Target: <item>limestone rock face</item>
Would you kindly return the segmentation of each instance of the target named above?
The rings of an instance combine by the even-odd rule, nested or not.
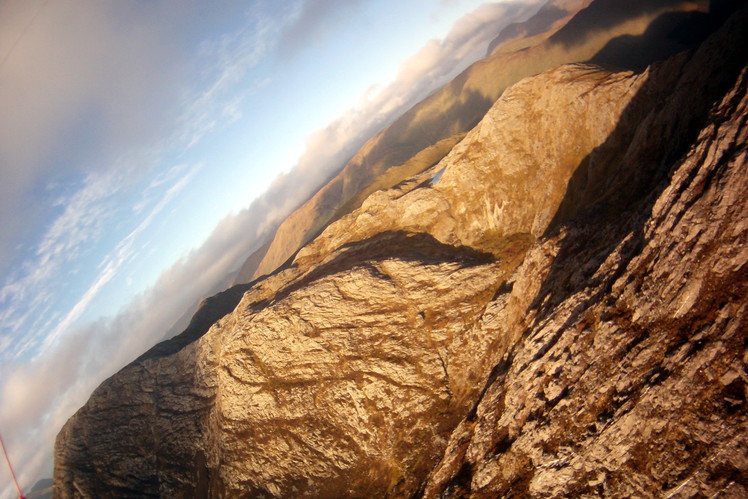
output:
[[[498,332],[506,341],[500,361],[475,410],[455,429],[445,456],[430,478],[425,497],[579,496],[648,497],[745,497],[748,493],[748,421],[746,417],[748,256],[746,152],[748,102],[745,71],[738,86],[720,103],[716,114],[659,197],[652,195],[619,226],[603,224],[565,227],[533,248],[513,277],[510,293],[488,306]]]
[[[746,497],[748,485],[746,386],[748,379],[748,176],[746,142],[748,131],[747,13],[743,11],[700,47],[636,74],[583,65],[565,66],[521,82],[503,95],[479,124],[439,164],[391,189],[374,193],[355,211],[334,223],[299,253],[293,264],[248,287],[238,305],[195,341],[147,354],[102,384],[59,434],[55,452],[55,497],[545,497],[594,496]]]
[[[332,224],[316,239],[300,251],[296,258],[297,264],[305,264],[348,242],[366,238],[382,231],[396,229],[431,233],[437,239],[448,244],[462,244],[490,251],[500,251],[508,236],[534,238],[543,234],[563,200],[567,185],[576,169],[613,131],[624,109],[647,78],[647,73],[636,75],[629,72],[611,73],[594,66],[570,65],[552,70],[537,78],[528,78],[508,90],[483,119],[437,166],[395,189],[375,193],[364,202],[362,207]],[[436,181],[431,181],[438,172],[442,172]]]
[[[320,265],[305,272],[291,270],[248,292],[234,313],[219,321],[201,340],[168,357],[148,358],[132,365],[105,383],[59,436],[57,484],[62,495],[77,491],[89,497],[138,493],[172,497],[203,494],[231,497],[247,493],[278,496],[367,497],[375,491],[390,490],[395,495],[413,494],[443,449],[450,431],[472,402],[480,385],[465,368],[487,345],[476,342],[468,349],[455,349],[455,338],[466,343],[469,330],[506,275],[505,263],[473,250],[442,245],[425,235],[387,233],[336,251]]]
[[[642,497],[745,497],[748,492],[748,421],[746,411],[748,365],[746,309],[748,305],[748,178],[747,165],[748,73],[744,67],[736,76],[737,61],[745,62],[745,50],[732,51],[714,72],[691,73],[716,53],[717,40],[713,40],[682,67],[682,76],[671,88],[673,99],[642,121],[650,131],[666,126],[681,132],[667,139],[681,140],[693,122],[684,117],[704,106],[719,92],[691,95],[689,111],[674,119],[690,85],[701,78],[717,87],[737,78],[724,96],[713,102],[706,123],[668,172],[646,195],[622,183],[620,189],[636,201],[619,215],[590,217],[558,228],[534,246],[504,288],[508,292],[487,306],[496,335],[503,339],[494,369],[477,404],[452,434],[447,451],[426,485],[424,497],[558,497],[583,496]],[[662,136],[630,146],[627,156],[641,161],[646,144],[658,144]],[[631,178],[632,170],[606,173]],[[672,61],[658,70],[670,71],[679,61]]]

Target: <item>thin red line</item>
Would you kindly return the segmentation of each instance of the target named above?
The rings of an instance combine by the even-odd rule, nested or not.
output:
[[[12,478],[17,489],[19,494],[19,499],[24,497],[18,482],[10,460],[5,446],[1,436],[0,437],[0,446],[2,446],[2,449],[11,474]]]

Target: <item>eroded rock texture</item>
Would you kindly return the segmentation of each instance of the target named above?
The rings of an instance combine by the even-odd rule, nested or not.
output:
[[[425,234],[387,233],[340,249],[309,271],[289,270],[247,293],[234,314],[225,317],[200,341],[171,356],[144,360],[129,367],[103,385],[60,436],[58,459],[78,466],[64,473],[63,483],[82,494],[96,496],[143,493],[168,496],[191,495],[207,491],[214,495],[236,496],[243,494],[301,495],[331,497],[344,495],[367,496],[385,490],[404,494],[413,493],[442,451],[449,433],[475,397],[476,382],[461,375],[479,349],[450,351],[455,338],[464,336],[500,285],[506,264],[475,250],[441,245]],[[460,376],[449,376],[457,368]]]
[[[739,85],[720,105],[720,109],[659,198],[652,198],[651,214],[637,210],[623,226],[565,227],[532,249],[511,281],[512,292],[489,305],[498,334],[506,339],[504,353],[478,405],[452,435],[445,457],[431,478],[425,497],[446,496],[494,497],[508,495],[554,497],[585,495],[699,497],[745,497],[748,492],[748,427],[746,423],[746,302],[748,277],[746,152],[745,72]]]
[[[744,497],[748,491],[748,434],[746,424],[748,265],[748,172],[746,168],[746,12],[742,12],[701,47],[636,74],[582,65],[565,66],[523,81],[505,93],[476,128],[435,167],[393,188],[372,194],[359,209],[328,227],[290,266],[251,286],[235,309],[198,340],[176,351],[146,355],[104,383],[58,435],[54,488],[58,497],[405,497],[598,496]]]

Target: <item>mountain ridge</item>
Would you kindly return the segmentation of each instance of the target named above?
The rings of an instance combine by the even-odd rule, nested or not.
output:
[[[531,46],[521,46],[502,52],[499,47],[488,57],[475,63],[442,88],[408,110],[390,125],[370,139],[352,158],[335,178],[281,223],[273,239],[251,277],[255,279],[273,271],[288,261],[297,251],[345,209],[354,207],[353,198],[373,184],[377,189],[388,188],[408,177],[403,176],[383,185],[374,182],[382,173],[406,162],[428,148],[442,141],[473,128],[505,89],[523,78],[565,63],[585,61],[598,55],[599,62],[621,63],[619,52],[612,51],[609,62],[599,53],[610,40],[624,35],[639,34],[658,16],[667,12],[706,10],[708,1],[660,0],[653,2],[635,2],[638,10],[614,9],[623,19],[605,14],[605,5],[598,7],[596,2],[573,0],[556,0],[547,4],[570,9],[564,18],[569,24],[583,14],[584,21],[580,23],[591,36],[578,44],[572,39],[567,47],[564,43],[570,31],[565,25],[551,24],[546,33],[533,33]],[[661,59],[683,47],[669,46],[668,50],[662,46],[667,33],[660,33],[660,37],[654,37],[645,49]],[[658,52],[653,51],[651,47],[660,47]]]
[[[748,15],[745,8],[697,50],[687,51],[639,73],[586,64],[566,65],[526,79],[507,90],[476,126],[436,164],[391,188],[370,194],[359,207],[328,226],[288,264],[249,286],[236,307],[196,339],[167,354],[142,358],[105,382],[57,436],[55,467],[55,496],[237,496],[461,497],[678,494],[689,496],[745,493],[748,469],[740,451],[746,446],[746,325],[748,254],[746,143]]]

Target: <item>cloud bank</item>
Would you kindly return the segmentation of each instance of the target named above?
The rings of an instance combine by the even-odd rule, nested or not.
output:
[[[92,159],[115,154],[118,146],[135,146],[166,125],[165,118],[178,101],[159,90],[176,85],[183,73],[169,49],[169,34],[156,24],[155,18],[148,22],[149,9],[137,13],[109,2],[61,0],[53,2],[27,1],[6,2],[0,8],[0,47],[15,47],[6,56],[0,70],[0,130],[0,162],[3,166],[3,181],[0,185],[0,223],[5,228],[0,243],[0,262],[7,262],[12,240],[6,237],[34,224],[40,213],[28,200],[39,178],[58,179],[77,172],[85,164],[88,171],[97,171],[102,164]],[[67,163],[60,162],[59,151],[69,152]],[[133,107],[163,112],[130,112]],[[156,77],[162,84],[155,85],[147,83]],[[78,149],[79,141],[85,141],[86,147]],[[33,13],[40,8],[39,14],[34,20]],[[80,134],[83,129],[91,130],[88,134]]]

